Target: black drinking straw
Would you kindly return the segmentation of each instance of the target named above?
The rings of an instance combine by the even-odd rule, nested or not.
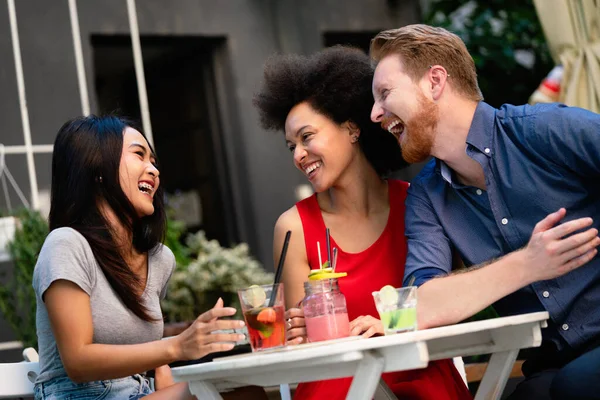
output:
[[[276,272],[273,286],[273,290],[271,291],[271,295],[269,303],[269,307],[273,307],[276,298],[277,292],[276,285],[280,282],[285,259],[289,242],[291,235],[291,231],[287,231],[279,261],[278,267]]]
[[[329,263],[329,267],[332,267],[332,258],[330,242],[330,232],[329,228],[326,228],[326,236],[327,256],[327,260]]]

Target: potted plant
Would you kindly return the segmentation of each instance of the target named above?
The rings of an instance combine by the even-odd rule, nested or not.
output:
[[[36,310],[36,301],[32,283],[33,272],[40,251],[48,232],[48,224],[38,211],[24,209],[16,214],[19,223],[14,232],[14,239],[7,244],[13,268],[4,273],[0,273],[0,278],[3,282],[0,286],[0,311],[24,346],[37,348],[37,340],[35,320]]]
[[[261,264],[250,255],[248,245],[244,243],[239,244],[231,248],[224,248],[215,240],[207,240],[204,232],[200,231],[187,237],[186,244],[193,257],[187,265],[178,264],[170,280],[166,299],[161,303],[167,322],[192,321],[202,313],[213,307],[219,297],[223,298],[225,306],[230,306],[240,310],[237,290],[254,284],[258,285],[272,283],[274,278],[274,274],[265,272]]]

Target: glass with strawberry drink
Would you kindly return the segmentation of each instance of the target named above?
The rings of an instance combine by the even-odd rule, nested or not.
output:
[[[331,268],[327,267],[327,261],[324,268],[311,271],[308,281],[304,283],[305,297],[302,302],[302,307],[305,319],[308,342],[314,342],[341,338],[349,336],[350,332],[348,315],[345,296],[339,291],[338,278],[348,275],[345,273],[335,273]]]
[[[284,302],[283,283],[278,283],[273,285],[251,286],[249,288],[238,290],[238,294],[249,335],[249,340],[253,351],[258,351],[285,346]]]

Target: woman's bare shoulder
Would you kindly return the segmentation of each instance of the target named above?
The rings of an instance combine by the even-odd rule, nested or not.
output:
[[[301,219],[298,210],[296,206],[294,205],[279,216],[275,225],[275,229],[278,230],[280,229],[285,231],[290,230],[294,231],[302,227]]]

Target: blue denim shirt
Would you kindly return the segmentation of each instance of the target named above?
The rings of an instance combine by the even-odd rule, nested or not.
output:
[[[483,166],[487,191],[462,185],[457,182],[451,169],[440,160],[433,159],[411,183],[406,202],[406,233],[408,241],[408,253],[405,272],[405,284],[414,276],[415,284],[419,285],[434,277],[451,273],[453,251],[457,251],[467,267],[489,261],[521,248],[527,244],[536,223],[563,206],[568,211],[563,222],[583,217],[593,217],[593,226],[600,230],[600,115],[582,109],[556,104],[515,106],[505,105],[498,110],[481,101],[477,107],[467,139],[466,154]],[[556,279],[536,282],[498,301],[494,306],[501,316],[547,310],[551,318],[548,328],[542,330],[544,339],[554,341],[559,350],[580,349],[600,334],[600,258],[597,254],[594,259],[582,267]]]

